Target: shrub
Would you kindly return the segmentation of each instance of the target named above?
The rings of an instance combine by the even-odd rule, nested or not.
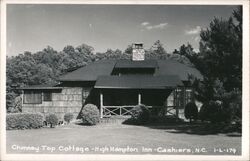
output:
[[[229,108],[224,108],[222,102],[218,101],[213,101],[213,100],[206,103],[201,107],[199,114],[199,119],[203,120],[201,121],[207,120],[205,121],[209,121],[213,123],[224,122],[228,122],[226,121],[230,120],[230,113],[231,113]]]
[[[64,116],[64,120],[68,123],[73,120],[74,116],[73,113],[66,113]]]
[[[213,123],[222,122],[224,120],[223,117],[223,109],[222,109],[223,107],[221,103],[217,101],[210,101],[209,104],[209,120]]]
[[[190,120],[190,123],[192,119],[196,120],[198,117],[198,109],[195,103],[194,102],[190,102],[186,104],[184,111],[185,118]]]
[[[46,123],[47,121],[48,125],[49,123],[51,128],[55,127],[55,125],[57,125],[59,120],[58,119],[58,118],[55,114],[51,113],[47,115],[46,118]]]
[[[7,130],[16,129],[32,129],[41,128],[43,125],[43,121],[44,119],[42,114],[38,113],[11,113],[6,115],[6,128]]]
[[[144,105],[138,105],[134,107],[131,111],[131,116],[130,121],[132,124],[136,124],[140,125],[141,124],[145,124],[149,121],[150,117],[150,112],[148,108]]]
[[[94,105],[92,104],[88,104],[84,106],[81,113],[81,117],[84,124],[89,125],[97,125],[95,124],[99,123],[100,119],[100,116],[98,108]]]
[[[208,103],[205,103],[201,106],[200,110],[198,114],[198,118],[202,121],[209,121],[209,104]]]

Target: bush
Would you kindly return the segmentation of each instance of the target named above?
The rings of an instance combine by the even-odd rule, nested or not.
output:
[[[6,128],[7,130],[16,129],[34,129],[41,128],[43,125],[43,121],[44,119],[42,114],[38,113],[11,113],[6,115]]]
[[[64,116],[64,120],[68,123],[73,120],[74,116],[73,113],[66,113]]]
[[[209,121],[209,104],[208,103],[204,103],[201,107],[199,112],[198,115],[199,120],[204,121]]]
[[[190,123],[192,119],[196,120],[198,117],[198,109],[195,103],[194,102],[190,102],[186,104],[184,111],[185,118],[190,120]]]
[[[138,124],[136,125],[144,124],[148,123],[150,119],[150,112],[148,108],[144,105],[138,105],[134,107],[131,111],[131,117],[128,122],[130,122],[132,124]]]
[[[209,121],[213,123],[226,122],[228,122],[230,120],[230,116],[231,112],[229,108],[227,107],[223,107],[223,106],[222,102],[218,101],[209,101],[209,102],[204,104],[201,108],[199,114],[199,120],[200,118],[203,122],[204,120]]]
[[[81,113],[81,117],[84,124],[89,125],[95,125],[100,122],[100,116],[98,108],[94,105],[92,104],[88,104],[84,106]]]
[[[55,127],[55,125],[57,125],[59,120],[58,119],[58,118],[55,114],[51,113],[47,115],[46,118],[46,123],[47,121],[48,125],[49,123],[51,128]]]

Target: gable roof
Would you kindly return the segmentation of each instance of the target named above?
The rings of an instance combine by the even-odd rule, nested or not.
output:
[[[155,76],[166,75],[178,75],[181,81],[188,81],[188,75],[191,74],[198,78],[198,79],[202,79],[203,78],[199,71],[193,67],[183,64],[174,60],[148,60],[137,62],[136,63],[130,60],[101,60],[91,63],[84,67],[82,67],[72,72],[66,73],[66,74],[59,77],[59,81],[95,81],[99,78],[98,77],[102,75],[111,76],[111,74],[114,68],[118,66],[119,67],[129,67],[131,64],[131,67],[143,68],[159,66],[155,72]]]
[[[141,75],[128,75],[124,76],[99,76],[94,87],[97,88],[104,88],[109,89],[107,88],[113,89],[117,88],[122,89],[166,89],[171,88],[171,89],[177,86],[182,86],[183,84],[177,75],[163,75],[159,76]]]

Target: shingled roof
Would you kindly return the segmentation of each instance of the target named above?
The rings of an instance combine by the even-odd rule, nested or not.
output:
[[[157,76],[139,75],[127,75],[123,76],[99,76],[96,82],[95,87],[96,88],[102,88],[102,89],[106,88],[106,89],[110,88],[115,89],[115,88],[124,89],[166,89],[173,88],[177,86],[182,86],[183,84],[177,75],[163,75]]]
[[[188,75],[192,74],[194,76],[199,79],[203,79],[203,77],[199,71],[195,68],[188,65],[183,64],[174,60],[157,60],[159,68],[156,72],[155,75],[178,75],[182,81],[187,81],[188,79]]]
[[[115,67],[116,68],[120,68],[118,69],[125,68],[157,68],[158,66],[157,60],[148,60],[140,61],[124,60],[117,60]]]
[[[112,60],[102,60],[100,61],[99,61],[91,63],[84,67],[82,67],[72,72],[67,73],[59,77],[59,81],[96,81],[98,77],[98,76],[103,75],[110,75],[116,63],[116,61]]]
[[[191,74],[200,79],[202,79],[202,76],[198,70],[192,67],[178,62],[174,60],[149,60],[141,61],[138,63],[136,63],[130,60],[102,60],[91,63],[84,67],[82,67],[72,72],[66,73],[66,74],[59,77],[59,81],[95,81],[97,80],[99,76],[103,75],[110,76],[112,72],[115,67],[120,67],[127,68],[131,65],[133,67],[143,68],[144,64],[145,68],[149,67],[150,68],[157,67],[157,69],[155,73],[155,76],[166,75],[178,75],[181,80],[183,81],[187,81],[188,79],[188,75]]]

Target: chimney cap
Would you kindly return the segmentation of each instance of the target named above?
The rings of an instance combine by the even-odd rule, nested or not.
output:
[[[139,48],[137,47],[143,48],[143,43],[139,42],[135,43],[132,44],[133,48]]]
[[[142,44],[143,46],[143,42],[136,42],[132,44],[135,45],[141,45]]]

